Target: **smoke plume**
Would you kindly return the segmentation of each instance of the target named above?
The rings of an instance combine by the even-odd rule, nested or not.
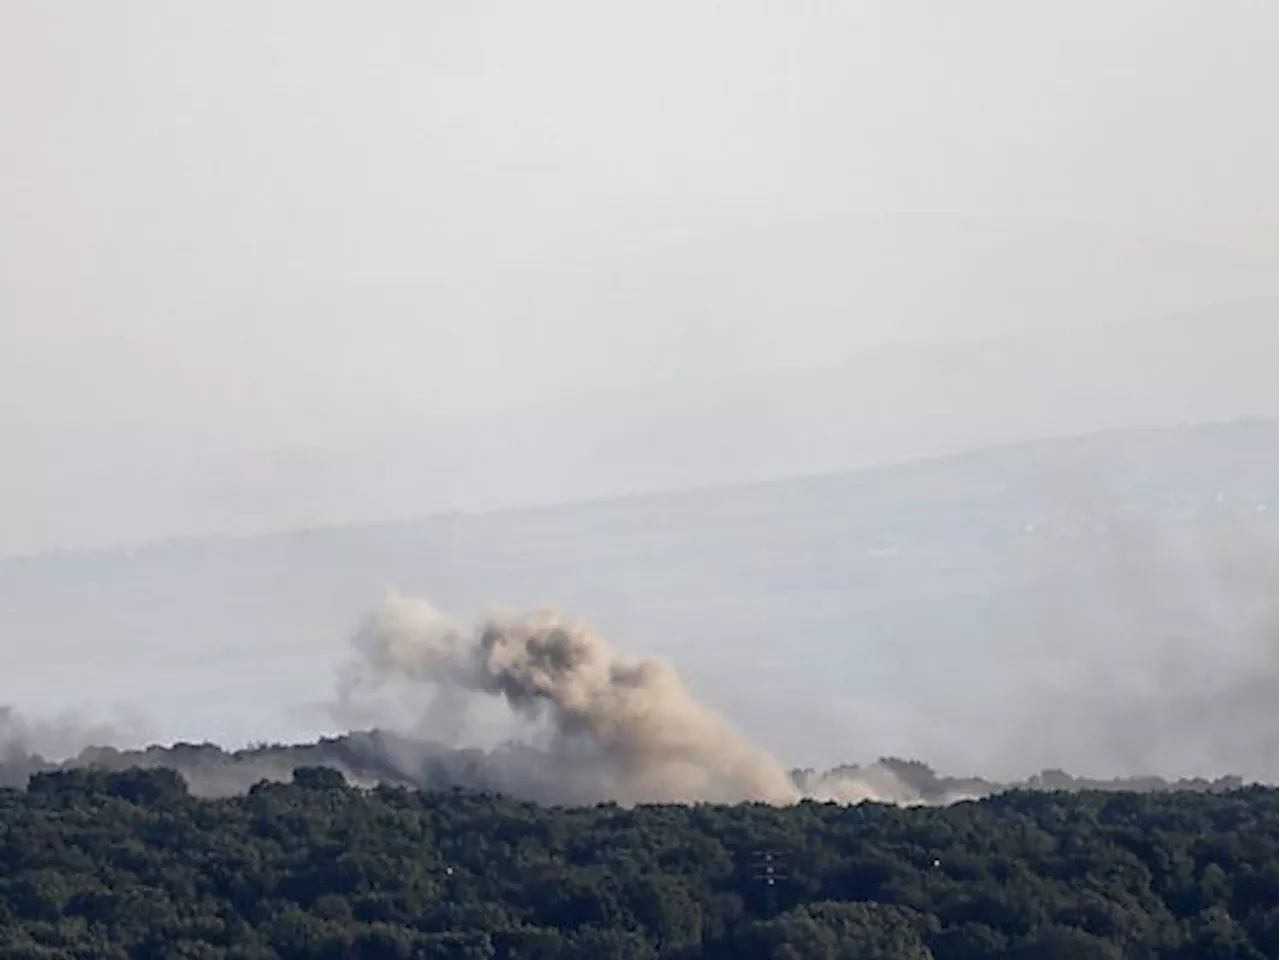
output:
[[[746,741],[726,720],[691,694],[674,668],[662,660],[623,658],[590,629],[545,610],[523,617],[490,617],[471,630],[459,629],[426,601],[392,594],[368,620],[357,636],[358,659],[348,672],[344,688],[348,693],[362,685],[384,686],[388,681],[405,681],[430,691],[431,717],[439,724],[442,704],[465,707],[465,696],[496,697],[543,736],[542,750],[571,783],[623,803],[757,800],[782,803],[798,799],[797,787],[780,762]]]
[[[384,704],[394,688],[415,711],[414,737],[456,744],[474,717],[501,702],[517,720],[517,737],[537,743],[538,762],[521,766],[509,755],[502,766],[505,789],[554,800],[603,798],[624,802],[793,802],[805,797],[842,802],[938,803],[989,793],[993,785],[978,781],[942,783],[908,765],[883,761],[867,767],[844,767],[821,774],[791,772],[691,693],[669,662],[623,657],[589,628],[546,610],[522,617],[492,615],[471,627],[460,627],[426,601],[393,594],[369,617],[356,637],[354,659],[344,676],[342,703],[350,705],[361,691]],[[1041,757],[1058,759],[1051,748],[1078,741],[1092,746],[1066,759],[1073,764],[1099,762],[1100,744],[1108,744],[1130,788],[1159,788],[1136,774],[1173,763],[1164,748],[1173,736],[1198,760],[1191,772],[1234,767],[1234,772],[1274,781],[1275,733],[1275,552],[1244,550],[1235,526],[1217,530],[1216,541],[1152,542],[1142,521],[1116,529],[1114,549],[1098,551],[1107,562],[1093,572],[1105,594],[1025,633],[1039,650],[1051,638],[1059,676],[1077,678],[1077,688],[1095,692],[1093,708],[1050,730],[1039,724],[1024,732],[1041,740]],[[1073,706],[1060,695],[1026,707],[1028,717]],[[1104,651],[1113,670],[1091,680],[1077,674],[1095,668]],[[1218,671],[1204,671],[1205,650],[1214,650]],[[1182,558],[1188,552],[1203,562],[1189,573]],[[1046,782],[1063,783],[1062,773],[1048,770]],[[1100,610],[1111,616],[1082,621],[1081,617]],[[1207,568],[1211,558],[1237,561]],[[1106,696],[1123,681],[1122,696]],[[1140,683],[1157,673],[1150,690]]]
[[[426,601],[392,593],[368,617],[354,636],[352,658],[340,672],[336,713],[345,718],[379,719],[383,707],[398,700],[414,717],[408,735],[380,729],[299,745],[271,745],[230,752],[208,742],[121,750],[105,745],[119,739],[110,728],[89,726],[66,719],[55,723],[28,721],[9,707],[0,707],[0,786],[23,786],[33,774],[78,767],[110,769],[165,767],[178,770],[196,795],[223,796],[244,792],[260,781],[287,781],[299,767],[319,765],[337,769],[354,785],[392,784],[427,789],[461,788],[496,791],[544,803],[795,802],[806,796],[843,802],[935,803],[993,791],[991,784],[968,785],[960,794],[930,775],[912,785],[887,762],[820,773],[787,771],[777,759],[747,741],[727,720],[692,694],[673,667],[663,660],[622,657],[589,628],[546,610],[520,617],[490,616],[469,629],[458,626]],[[458,746],[474,714],[496,703],[514,723],[516,736],[490,749]]]

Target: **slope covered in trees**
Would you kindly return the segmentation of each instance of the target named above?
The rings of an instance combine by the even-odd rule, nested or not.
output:
[[[696,958],[1193,958],[1251,958],[1277,956],[1277,792],[1259,786],[1221,793],[1014,792],[944,807],[827,804],[552,808],[466,791],[423,793],[401,787],[351,788],[331,769],[302,768],[290,784],[260,784],[245,795],[216,800],[192,798],[180,776],[169,770],[78,770],[36,775],[26,791],[0,789],[0,957],[145,957]]]

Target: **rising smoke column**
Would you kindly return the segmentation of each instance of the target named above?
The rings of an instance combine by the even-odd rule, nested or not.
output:
[[[461,788],[496,791],[536,802],[574,805],[611,800],[626,804],[650,802],[795,802],[803,796],[847,802],[866,800],[918,803],[921,795],[882,765],[804,777],[803,790],[776,759],[747,741],[725,719],[690,693],[675,670],[662,660],[623,658],[587,627],[545,611],[522,617],[489,617],[470,630],[460,628],[425,601],[393,594],[374,610],[354,636],[355,658],[340,672],[337,711],[349,716],[359,693],[386,698],[397,685],[408,690],[417,709],[414,737],[383,729],[355,732],[309,744],[265,745],[228,752],[208,742],[119,750],[106,745],[114,738],[72,725],[32,722],[0,704],[0,786],[22,787],[34,773],[85,767],[113,770],[162,767],[179,771],[197,796],[228,796],[243,792],[260,781],[287,781],[298,767],[319,765],[338,770],[352,785],[395,784],[425,789]],[[538,743],[508,743],[491,750],[458,747],[467,712],[477,701],[506,706]],[[47,759],[41,752],[72,736],[85,747],[71,757],[65,748]]]
[[[675,670],[662,660],[622,658],[588,628],[546,610],[524,617],[487,618],[470,631],[460,630],[426,601],[391,594],[367,620],[357,637],[358,660],[348,673],[347,684],[400,680],[432,688],[448,704],[461,692],[502,698],[516,714],[549,729],[548,762],[563,764],[564,776],[580,782],[586,771],[600,795],[624,802],[734,802],[752,799],[783,804],[798,799],[798,789],[779,762],[744,739],[724,718],[692,696]]]

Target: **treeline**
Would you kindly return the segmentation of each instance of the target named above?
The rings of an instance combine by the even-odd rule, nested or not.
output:
[[[920,958],[971,960],[978,958],[1256,958],[1277,956],[1277,790],[1258,786],[1221,793],[1014,792],[944,807],[839,806],[831,804],[548,808],[492,794],[416,791],[393,785],[357,790],[331,769],[303,768],[290,783],[261,783],[245,795],[213,800],[194,798],[173,770],[79,770],[36,775],[26,790],[0,789],[0,956],[18,958],[578,958],[582,960]]]
[[[563,756],[552,757],[532,746],[515,742],[489,750],[450,747],[381,730],[359,731],[300,744],[267,744],[231,751],[210,743],[183,743],[126,750],[91,746],[69,760],[48,761],[30,747],[20,721],[0,706],[0,786],[23,787],[33,775],[89,767],[117,770],[164,767],[180,771],[194,794],[217,797],[241,793],[262,780],[288,781],[298,767],[324,766],[340,771],[353,783],[382,783],[435,791],[457,787],[473,792],[496,792],[544,804],[592,804],[611,798],[591,789],[592,777],[574,780]],[[869,766],[846,765],[827,770],[794,770],[792,776],[801,791],[821,795],[831,783],[850,780],[889,783],[885,792],[902,801],[936,803],[978,798],[1011,789],[1070,791],[1230,791],[1246,785],[1238,776],[1168,780],[1153,776],[1101,779],[1075,777],[1061,771],[1047,770],[1020,782],[1002,783],[979,778],[942,775],[918,761],[884,757]]]

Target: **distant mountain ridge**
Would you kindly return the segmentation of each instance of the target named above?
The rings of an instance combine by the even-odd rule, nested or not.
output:
[[[1008,471],[1012,478],[1028,479],[1035,474],[1050,474],[1064,466],[1104,468],[1098,476],[1110,481],[1130,470],[1153,472],[1173,466],[1185,477],[1202,474],[1230,479],[1252,480],[1257,477],[1232,477],[1230,472],[1245,459],[1255,465],[1259,450],[1280,450],[1280,419],[1245,416],[1229,420],[1164,427],[1104,429],[1081,434],[1009,442],[958,452],[861,467],[770,478],[613,494],[583,499],[474,511],[452,510],[436,514],[305,528],[284,532],[236,536],[181,536],[108,548],[56,550],[27,555],[0,557],[0,570],[63,559],[126,556],[133,560],[141,552],[197,547],[203,544],[241,544],[379,530],[402,526],[454,522],[475,516],[495,519],[624,503],[692,499],[735,491],[750,491],[835,482],[885,480],[891,485],[935,471],[945,471],[949,478],[962,479],[978,470],[992,467]],[[1247,492],[1265,498],[1271,491],[1256,482]]]
[[[507,509],[853,470],[949,455],[1044,437],[1073,437],[1108,428],[1140,429],[1273,415],[1277,365],[1276,304],[1272,302],[1217,307],[1209,311],[1093,326],[1088,324],[923,346],[900,345],[852,355],[835,352],[819,368],[717,378],[711,375],[569,399],[534,392],[524,405],[448,415],[406,412],[334,433],[306,424],[251,441],[249,429],[129,426],[25,432],[0,426],[0,459],[7,463],[3,483],[11,501],[30,505],[0,535],[0,554],[28,555],[51,546],[81,547],[149,542],[168,536],[255,535],[460,511]]]

